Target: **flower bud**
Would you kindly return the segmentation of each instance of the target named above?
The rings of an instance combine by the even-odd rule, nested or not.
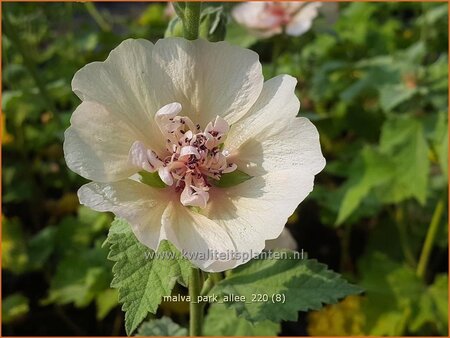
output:
[[[183,27],[182,20],[177,16],[175,16],[169,23],[164,35],[165,38],[170,37],[183,37]]]
[[[199,32],[199,36],[213,42],[225,40],[226,30],[227,17],[224,12],[222,7],[208,7],[202,12],[200,22]]]

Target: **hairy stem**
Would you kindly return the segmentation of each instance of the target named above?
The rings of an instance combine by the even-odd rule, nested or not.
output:
[[[201,292],[201,280],[200,273],[199,269],[195,268],[191,268],[189,280],[190,311],[189,334],[191,336],[199,336],[202,334],[203,318],[203,307],[202,303],[197,301],[199,296]]]
[[[194,40],[198,38],[199,34],[200,15],[201,7],[201,2],[186,2],[184,13],[182,20],[183,25],[184,37],[189,40]]]

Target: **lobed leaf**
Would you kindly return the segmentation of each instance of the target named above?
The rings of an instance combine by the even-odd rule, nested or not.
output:
[[[369,147],[367,147],[362,150],[360,155],[352,167],[353,176],[348,181],[344,196],[340,205],[336,224],[341,224],[356,210],[363,200],[370,192],[374,188],[387,182],[393,175],[392,173],[395,168],[390,158]]]
[[[339,274],[327,269],[326,265],[319,263],[315,260],[297,260],[294,252],[286,251],[287,259],[254,259],[249,263],[234,270],[230,273],[229,277],[217,284],[210,293],[217,295],[222,298],[227,295],[245,296],[246,302],[227,302],[226,305],[236,310],[238,315],[242,316],[251,322],[260,322],[266,320],[277,322],[284,320],[297,320],[298,311],[318,310],[325,304],[331,304],[348,295],[363,292],[360,288],[345,281]],[[253,295],[268,295],[269,301],[254,301]],[[285,302],[273,302],[272,295],[283,294]]]
[[[207,336],[277,336],[281,329],[280,324],[267,320],[256,323],[252,323],[242,317],[237,316],[236,312],[227,308],[224,304],[214,303],[211,306],[205,319],[204,334]]]
[[[383,126],[380,141],[380,151],[385,154],[392,157],[394,165],[393,175],[394,179],[387,184],[383,192],[383,201],[386,203],[397,203],[409,198],[415,198],[420,204],[424,205],[427,197],[428,179],[429,169],[430,165],[428,155],[428,147],[421,122],[416,119],[400,117],[387,119]]]
[[[107,243],[110,247],[108,258],[115,262],[113,269],[114,276],[111,286],[119,290],[119,302],[123,303],[122,310],[126,312],[125,317],[125,326],[127,334],[131,335],[149,313],[155,313],[164,296],[170,295],[177,281],[187,286],[190,263],[167,241],[162,242],[158,250],[159,254],[167,253],[166,259],[153,256],[154,252],[139,242],[136,238],[127,222],[121,219],[115,219],[112,224],[108,236]],[[174,252],[177,257],[169,255]]]
[[[187,329],[181,326],[174,322],[168,317],[163,317],[159,319],[154,319],[146,322],[141,325],[136,336],[187,336]]]

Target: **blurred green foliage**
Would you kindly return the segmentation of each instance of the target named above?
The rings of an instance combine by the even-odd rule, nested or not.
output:
[[[302,247],[313,257],[319,256],[322,262],[337,265],[336,269],[366,290],[365,294],[309,315],[309,334],[446,335],[448,330],[447,211],[438,213],[435,206],[442,200],[447,206],[448,160],[448,28],[446,3],[341,3],[331,19],[320,16],[315,22],[312,30],[299,38],[281,36],[260,40],[232,21],[227,25],[227,41],[258,51],[266,78],[287,72],[300,80],[297,89],[302,106],[299,115],[309,117],[318,128],[327,166],[318,177],[313,193],[297,210],[298,217],[290,227]],[[106,259],[108,249],[103,246],[112,217],[79,206],[76,191],[85,181],[66,168],[62,150],[63,132],[68,127],[70,116],[79,101],[71,91],[70,83],[74,73],[86,63],[105,59],[108,53],[126,37],[142,37],[153,41],[162,37],[170,20],[164,4],[3,3],[2,82],[3,213],[2,217],[3,331],[6,335],[60,335],[81,334],[98,335],[123,334],[122,313],[118,306],[116,290],[110,289],[112,263]],[[276,334],[281,328],[270,323],[252,327],[221,306],[213,305],[208,313],[205,334]],[[139,333],[152,332],[185,333],[181,327],[167,319],[143,324]],[[186,312],[163,304],[161,313],[184,325]],[[422,250],[434,214],[437,224],[437,233],[432,250]],[[283,327],[280,333],[294,335],[307,333],[300,322],[297,327]],[[418,273],[418,260],[428,254],[425,274]],[[331,248],[325,255],[319,248],[324,246]],[[228,14],[231,4],[224,4],[223,8]],[[348,310],[356,316],[346,316]],[[328,331],[322,329],[327,322]]]

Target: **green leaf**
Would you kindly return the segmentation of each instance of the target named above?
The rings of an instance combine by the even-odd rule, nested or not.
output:
[[[363,200],[370,192],[373,188],[382,184],[389,180],[392,176],[394,168],[393,164],[389,157],[382,154],[369,147],[365,147],[361,152],[360,156],[357,157],[350,169],[352,176],[346,184],[346,191],[341,203],[336,223],[337,225],[341,224],[356,210]]]
[[[143,323],[140,327],[138,331],[136,336],[187,336],[188,332],[186,328],[182,327],[176,323],[172,321],[170,317],[163,317],[159,319],[154,319]]]
[[[54,303],[62,305],[72,303],[77,307],[83,308],[89,305],[99,293],[108,288],[111,278],[111,274],[108,265],[110,264],[105,264],[107,253],[105,249],[96,247],[89,250],[81,251],[77,254],[73,254],[65,257],[58,265],[56,273],[51,281],[49,292],[47,297],[41,301],[43,305]]]
[[[142,26],[146,26],[154,28],[156,26],[166,26],[167,17],[164,13],[165,9],[165,6],[161,4],[152,4],[147,7],[138,18],[138,24]]]
[[[383,126],[380,141],[380,152],[391,157],[395,167],[393,174],[393,179],[387,184],[383,190],[383,201],[387,203],[397,203],[412,197],[416,198],[419,203],[425,204],[427,193],[429,168],[428,147],[421,122],[416,119],[405,117],[392,117],[385,122]]]
[[[359,95],[369,88],[373,83],[370,73],[365,76],[359,80],[354,83],[343,91],[340,95],[341,100],[345,102],[350,102],[356,98]]]
[[[382,109],[386,112],[390,112],[391,111],[400,104],[408,100],[414,96],[417,92],[417,88],[411,88],[407,87],[403,84],[389,84],[384,86],[380,90],[380,105]]]
[[[440,334],[444,335],[448,335],[448,274],[441,274],[436,276],[434,283],[428,288],[428,293],[433,301],[433,311],[436,315],[434,318],[433,322],[437,324]]]
[[[439,113],[437,121],[435,131],[433,136],[433,142],[438,158],[439,163],[444,176],[448,181],[448,123],[447,114],[443,113]]]
[[[382,88],[387,85],[390,85],[399,81],[399,70],[392,65],[392,58],[387,60],[382,58],[366,59],[361,61],[356,65],[356,74],[360,73],[357,69],[361,69],[362,73],[361,78],[346,89],[340,94],[340,98],[346,103],[350,103],[363,94],[370,95],[370,89],[375,89]]]
[[[417,68],[419,64],[420,64],[427,53],[427,47],[423,41],[417,41],[406,48],[398,52],[396,56],[396,61],[403,72],[408,71],[416,71],[417,73]]]
[[[240,25],[235,23],[230,23],[232,24],[227,25],[226,40],[227,41],[234,45],[237,45],[242,47],[247,48],[254,44],[259,40],[256,36],[249,33],[247,29]]]
[[[434,283],[428,287],[426,291],[422,293],[419,299],[417,310],[411,321],[409,328],[411,331],[420,334],[420,329],[427,324],[434,324],[440,335],[446,336],[448,332],[448,276],[445,274],[439,274],[435,279]]]
[[[400,336],[405,334],[407,326],[412,314],[413,308],[417,307],[417,301],[420,297],[424,289],[422,282],[416,275],[414,270],[405,264],[400,264],[391,260],[384,254],[376,252],[371,255],[366,257],[359,262],[359,265],[362,276],[361,285],[366,289],[365,298],[363,302],[363,309],[366,319],[366,326],[365,330],[368,334],[377,336],[386,335]]]
[[[444,21],[447,17],[448,10],[448,6],[447,4],[443,4],[427,10],[418,18],[417,17],[416,24],[421,25],[425,24],[426,25],[431,25],[435,24],[439,20],[444,19]]]
[[[109,259],[115,262],[113,269],[114,278],[111,285],[119,290],[119,301],[123,303],[122,310],[126,312],[125,317],[125,326],[127,334],[131,335],[149,313],[156,313],[158,306],[161,302],[163,296],[169,296],[174,286],[177,281],[187,286],[190,263],[167,241],[162,242],[158,250],[160,254],[167,254],[166,259],[162,258],[152,257],[153,251],[138,242],[129,225],[126,221],[117,218],[112,224],[109,232],[107,242],[110,246]],[[175,256],[169,257],[172,252]]]
[[[52,253],[55,247],[55,237],[57,230],[54,226],[48,226],[43,229],[30,240],[28,249],[29,255],[29,268],[33,270],[37,270],[43,267],[46,262]]]
[[[219,181],[215,180],[211,180],[210,182],[216,186],[221,188],[225,188],[234,186],[244,182],[252,178],[253,177],[239,170],[235,170],[234,172],[228,173],[222,175]]]
[[[97,311],[96,316],[97,320],[101,321],[102,320],[108,315],[111,310],[115,308],[118,304],[118,293],[116,289],[113,289],[109,288],[104,290],[97,295],[96,300]]]
[[[370,24],[373,20],[372,18],[377,8],[371,3],[359,3],[355,2],[350,4],[342,12],[341,19],[336,24],[336,28],[343,39],[348,40],[358,45],[365,45],[367,40]]]
[[[20,274],[26,271],[29,260],[26,243],[24,237],[21,225],[15,218],[11,220],[3,217],[2,232],[2,268],[6,269],[16,274]]]
[[[277,336],[281,329],[280,324],[267,320],[253,324],[242,317],[238,317],[235,311],[230,311],[224,304],[214,303],[211,306],[205,319],[204,334],[207,336]]]
[[[7,324],[19,319],[25,315],[29,312],[29,301],[27,297],[20,293],[15,293],[4,298],[2,304],[2,323]]]
[[[152,173],[144,171],[140,171],[142,172],[139,172],[141,182],[155,188],[165,188],[166,184],[162,181],[157,171]]]
[[[86,226],[90,228],[93,233],[97,232],[101,232],[103,235],[103,230],[108,229],[112,220],[108,214],[95,211],[85,206],[80,206],[77,213],[78,213],[77,217],[79,222]]]
[[[284,251],[278,253],[287,255],[287,259],[255,259],[245,265],[232,270],[229,276],[214,287],[210,294],[218,295],[223,301],[225,296],[232,295],[245,296],[245,302],[235,301],[224,303],[228,306],[235,309],[238,315],[243,317],[252,322],[257,322],[267,320],[278,322],[282,320],[297,320],[298,311],[318,310],[325,304],[331,304],[348,295],[362,292],[360,288],[348,283],[337,274],[327,269],[326,265],[319,263],[315,260],[299,260],[294,252]],[[256,301],[260,295],[262,295],[260,301]],[[264,300],[264,295],[267,295],[268,299]],[[285,300],[277,302],[281,298]]]

